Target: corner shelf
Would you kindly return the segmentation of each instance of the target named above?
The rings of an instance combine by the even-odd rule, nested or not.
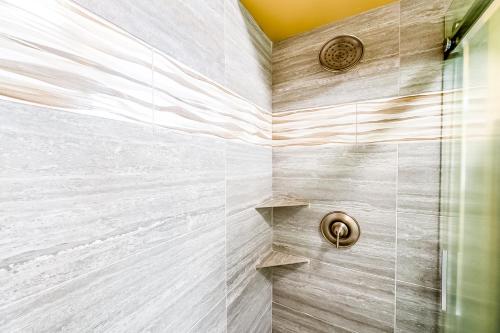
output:
[[[287,254],[275,251],[271,251],[270,253],[263,257],[260,261],[256,266],[256,269],[279,266],[296,264],[303,263],[308,263],[310,262],[308,258],[300,257]]]
[[[292,207],[309,206],[309,202],[304,200],[294,198],[286,197],[276,197],[278,198],[273,198],[266,201],[260,204],[255,207],[257,209],[265,208],[286,207]]]

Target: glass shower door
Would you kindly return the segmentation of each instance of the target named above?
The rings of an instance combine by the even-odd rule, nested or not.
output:
[[[441,178],[441,215],[440,236],[442,252],[442,326],[444,332],[500,332],[500,266],[499,257],[500,245],[500,63],[500,0],[495,0],[482,14],[462,39],[454,51],[449,54],[444,66],[442,169]],[[460,0],[452,3],[446,19],[446,29],[449,35],[464,21],[461,17],[475,2]]]

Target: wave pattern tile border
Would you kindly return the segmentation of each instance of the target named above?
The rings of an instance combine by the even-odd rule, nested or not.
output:
[[[155,125],[196,134],[205,134],[259,144],[268,145],[271,141],[271,112],[259,107],[156,50],[138,39],[70,1],[64,0],[5,0],[0,2],[0,98],[8,100],[111,119]]]
[[[277,147],[294,146],[312,146],[334,144],[350,144],[357,143],[364,144],[384,142],[396,142],[430,140],[439,140],[442,136],[441,130],[442,100],[447,93],[437,92],[410,96],[387,98],[340,105],[278,112],[273,114],[273,145]]]

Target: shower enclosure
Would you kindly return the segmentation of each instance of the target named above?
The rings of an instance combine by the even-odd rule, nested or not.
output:
[[[499,81],[500,73],[500,1],[471,1],[455,0],[450,6],[445,19],[445,31],[450,43],[444,66],[442,169],[441,178],[441,228],[442,303],[442,325],[445,332],[500,332],[498,300],[500,295],[498,283],[500,276],[500,264],[498,258],[499,224],[500,139]]]

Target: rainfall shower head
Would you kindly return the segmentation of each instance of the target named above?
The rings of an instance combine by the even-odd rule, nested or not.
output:
[[[356,37],[347,35],[342,35],[334,38],[327,42],[322,48],[319,54],[319,62],[324,69],[334,72],[346,71],[355,66],[362,58],[364,50],[361,40]]]

